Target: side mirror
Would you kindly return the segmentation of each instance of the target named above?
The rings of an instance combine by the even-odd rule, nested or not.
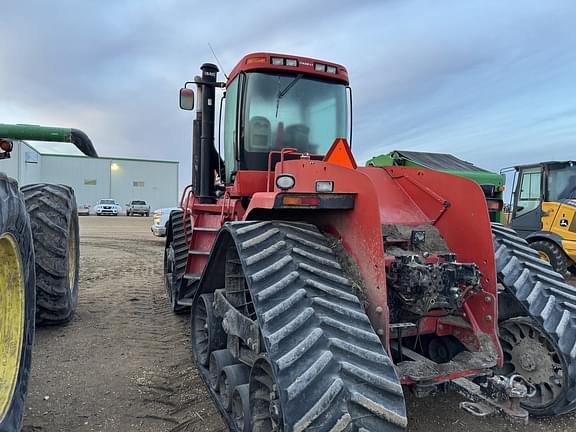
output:
[[[186,110],[193,110],[194,106],[194,93],[193,89],[185,88],[181,88],[180,91],[179,104],[181,109]]]

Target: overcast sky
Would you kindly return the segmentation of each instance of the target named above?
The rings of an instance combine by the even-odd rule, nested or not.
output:
[[[0,10],[0,122],[37,124],[79,128],[88,133],[101,155],[178,160],[181,164],[181,187],[190,180],[192,114],[178,109],[177,94],[182,82],[192,79],[203,62],[215,62],[207,44],[211,43],[227,72],[246,52],[273,51],[327,59],[348,66],[354,97],[354,152],[359,162],[395,149],[448,152],[493,170],[513,164],[548,159],[576,159],[576,0],[459,0],[289,1],[196,2],[169,0],[64,0],[3,1]],[[51,145],[52,150],[67,151],[67,147]]]

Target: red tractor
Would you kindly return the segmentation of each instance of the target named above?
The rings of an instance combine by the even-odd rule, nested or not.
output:
[[[165,258],[165,283],[174,311],[191,309],[192,352],[203,379],[232,431],[376,431],[403,430],[407,425],[404,390],[423,396],[442,390],[456,390],[471,400],[460,405],[472,414],[483,415],[495,411],[526,421],[529,413],[536,416],[559,415],[573,410],[576,404],[576,291],[510,229],[490,223],[482,189],[470,180],[435,171],[408,167],[357,167],[348,144],[351,133],[351,95],[346,68],[338,64],[290,55],[255,53],[243,57],[224,84],[217,81],[217,66],[204,63],[201,75],[185,85],[180,94],[180,107],[193,110],[195,94],[188,86],[195,85],[198,106],[193,124],[193,180],[182,196],[181,211],[172,212],[168,227]],[[221,151],[214,148],[216,88],[226,88]]]

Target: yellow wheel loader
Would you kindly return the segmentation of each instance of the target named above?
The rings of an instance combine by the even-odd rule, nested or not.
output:
[[[566,274],[568,270],[575,271],[576,259],[576,161],[551,161],[513,167],[515,173],[512,211],[510,225],[536,249],[541,257],[550,263],[554,270],[561,274]]]

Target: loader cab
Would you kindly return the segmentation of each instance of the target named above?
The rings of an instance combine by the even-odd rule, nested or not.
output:
[[[536,165],[522,166],[516,167],[517,175],[516,187],[514,193],[514,202],[511,220],[512,227],[517,230],[520,235],[525,237],[531,232],[540,230],[542,225],[541,223],[542,211],[541,205],[543,200],[544,182],[543,174],[544,168],[541,164]]]
[[[516,167],[518,177],[514,193],[514,203],[511,224],[524,238],[535,231],[551,229],[550,224],[546,219],[553,216],[554,210],[561,203],[568,204],[576,202],[576,164],[570,160],[563,162],[548,162],[531,165],[520,166]]]
[[[529,242],[531,246],[539,252],[541,258],[548,261],[557,272],[564,274],[567,269],[576,269],[576,163],[572,161],[555,161],[516,167],[518,177],[514,192],[514,203],[511,221],[512,227]]]
[[[255,64],[245,62],[255,57],[248,57],[232,73],[226,87],[224,118],[222,123],[225,166],[225,184],[233,183],[237,171],[268,171],[270,157],[273,165],[279,157],[278,151],[287,148],[309,154],[311,158],[322,158],[337,137],[349,137],[350,108],[347,91],[347,79],[342,66],[321,64],[316,61],[297,58],[287,58],[271,55],[256,55],[262,59],[259,67],[242,67]]]

